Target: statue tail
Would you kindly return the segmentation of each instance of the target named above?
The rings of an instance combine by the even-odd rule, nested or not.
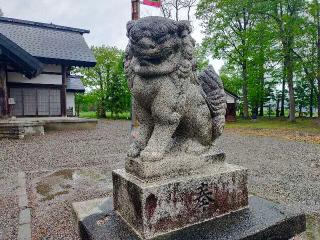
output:
[[[220,78],[211,65],[207,69],[200,73],[198,79],[200,84],[202,88],[202,94],[206,101],[209,109],[211,113],[213,126],[213,135],[214,139],[218,138],[222,133],[224,128],[225,122],[225,118],[227,105],[226,100],[226,93],[225,95],[223,84]]]

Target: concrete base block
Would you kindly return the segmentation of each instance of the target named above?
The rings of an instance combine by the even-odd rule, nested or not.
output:
[[[249,240],[258,240],[279,239],[283,240],[290,239],[306,230],[306,219],[304,214],[292,212],[283,206],[257,197],[249,197],[249,208],[239,211],[199,224],[195,225],[155,238],[155,240]],[[105,198],[91,201],[80,202],[73,204],[74,213],[76,213],[82,240],[109,240],[114,239],[137,240],[141,239],[123,220],[113,209],[113,198]]]
[[[114,210],[144,239],[149,239],[196,224],[204,222],[248,207],[247,177],[247,170],[241,167],[224,163],[219,163],[213,168],[201,174],[160,180],[155,182],[145,182],[128,173],[124,170],[113,170],[114,199]]]

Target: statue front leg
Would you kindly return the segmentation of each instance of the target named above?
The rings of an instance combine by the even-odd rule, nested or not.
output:
[[[179,94],[176,90],[173,84],[166,84],[164,88],[159,92],[154,101],[152,108],[152,117],[155,123],[153,131],[151,136],[145,149],[141,152],[141,156],[144,161],[156,161],[162,159],[166,151],[172,140],[172,137],[176,130],[179,125],[182,115],[178,109],[177,104]]]
[[[151,136],[154,125],[152,119],[151,114],[138,104],[134,102],[134,107],[137,118],[139,122],[139,127],[135,136],[133,136],[133,140],[130,147],[127,155],[134,158],[139,156],[141,151],[145,148]]]
[[[164,155],[166,150],[172,139],[172,136],[174,133],[179,124],[180,123],[176,123],[174,124],[167,125],[157,124],[154,126],[154,130],[146,148],[141,152],[140,156],[141,156],[143,161],[156,161],[162,159]]]

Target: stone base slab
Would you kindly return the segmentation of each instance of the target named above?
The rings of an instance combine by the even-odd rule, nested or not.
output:
[[[95,129],[97,125],[98,121],[98,120],[94,119],[90,119],[70,118],[62,118],[64,119],[48,120],[44,120],[45,126],[44,124],[45,130],[46,131],[56,131],[75,130],[80,130]]]
[[[16,122],[0,122],[0,138],[1,138],[22,139],[29,136],[33,136],[44,135],[44,127],[42,123],[34,122],[28,122],[24,123]]]
[[[293,212],[281,205],[256,197],[249,197],[249,208],[244,210],[235,212],[219,218],[173,232],[154,239],[159,240],[223,240],[242,240],[281,239],[290,239],[306,230],[306,219],[304,214]],[[76,214],[82,240],[114,240],[118,239],[133,240],[137,240],[141,239],[121,218],[113,209],[113,198],[106,198],[102,199],[97,199],[73,204],[73,209]]]
[[[144,182],[122,169],[113,171],[114,209],[143,239],[151,239],[157,236],[161,235],[215,218],[236,211],[246,208],[248,204],[247,177],[247,170],[241,167],[224,163],[221,163],[201,174],[160,180],[156,182]]]

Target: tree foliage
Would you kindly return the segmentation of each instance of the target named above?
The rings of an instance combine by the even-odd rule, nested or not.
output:
[[[318,116],[320,116],[320,17],[319,0],[258,0],[254,1],[248,0],[200,0],[197,9],[197,16],[204,29],[205,38],[202,44],[202,52],[205,51],[215,58],[221,58],[225,60],[226,65],[222,70],[221,75],[227,86],[242,97],[243,115],[247,118],[251,114],[263,116],[265,105],[273,101],[279,112],[279,116],[285,116],[285,108],[289,108],[289,121],[295,121],[297,111],[301,114],[303,109],[309,108],[309,114],[313,117],[313,110],[316,101],[318,105]]]
[[[130,111],[130,92],[128,88],[123,66],[124,56],[124,52],[114,47],[109,47],[104,46],[100,47],[92,47],[92,50],[96,58],[97,62],[96,66],[91,68],[79,68],[74,71],[82,76],[82,81],[88,90],[88,94],[82,97],[78,97],[78,104],[85,102],[89,99],[94,102],[96,106],[97,116],[100,118],[106,118],[106,111],[111,112],[111,116],[116,116],[120,113]]]
[[[197,9],[197,17],[202,21],[202,25],[205,30],[205,38],[202,45],[215,57],[226,59],[228,64],[237,65],[240,69],[242,77],[242,94],[244,117],[249,117],[248,88],[248,83],[249,79],[248,74],[248,67],[251,31],[254,24],[254,19],[252,1],[246,0],[203,0],[199,2]]]

